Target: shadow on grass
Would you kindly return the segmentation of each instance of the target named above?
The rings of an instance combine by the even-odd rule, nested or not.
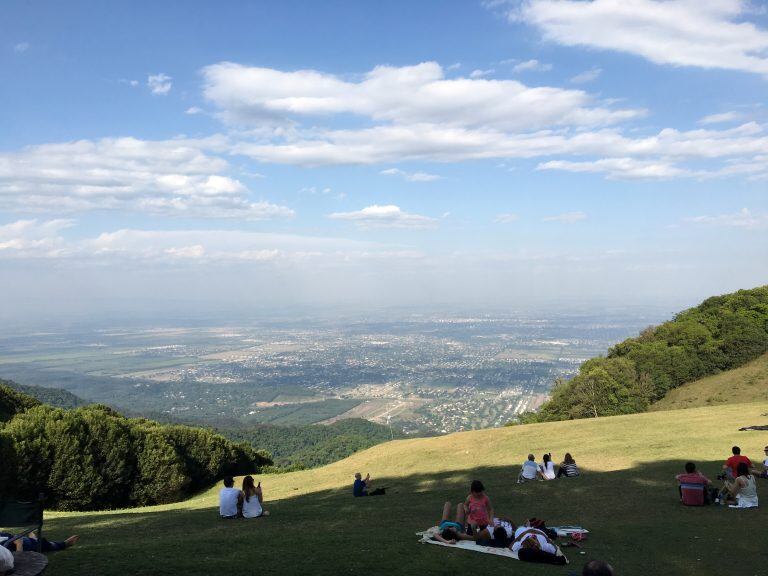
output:
[[[497,573],[500,569],[518,574],[579,574],[587,559],[602,558],[613,564],[619,575],[718,575],[730,573],[738,564],[740,573],[758,574],[768,566],[764,532],[767,516],[763,510],[733,510],[717,507],[688,508],[679,504],[674,474],[681,472],[685,461],[665,461],[614,472],[583,471],[583,477],[519,485],[515,483],[518,468],[488,467],[467,471],[381,479],[376,484],[389,486],[387,496],[353,499],[350,486],[266,503],[273,516],[261,519],[228,521],[218,520],[216,508],[110,513],[56,518],[47,522],[47,534],[62,538],[74,532],[82,536],[76,548],[52,556],[49,571],[53,576],[84,575],[224,574],[231,576],[250,574],[363,574],[368,575]],[[482,479],[498,513],[519,522],[534,515],[552,524],[581,524],[591,531],[582,551],[566,548],[571,565],[563,567],[531,565],[492,556],[417,544],[416,532],[438,523],[443,501],[459,502],[466,497],[471,479]],[[704,462],[698,467],[712,479],[719,472],[720,462]],[[758,491],[768,493],[768,481],[761,481]]]

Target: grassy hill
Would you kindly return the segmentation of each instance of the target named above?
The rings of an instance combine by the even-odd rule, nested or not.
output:
[[[651,410],[666,410],[723,404],[727,404],[751,402],[768,402],[768,354],[764,354],[757,359],[739,368],[727,371],[686,384],[667,393],[666,397],[652,405]]]
[[[123,511],[51,514],[46,524],[49,538],[81,534],[78,547],[51,556],[50,573],[59,576],[82,574],[118,575],[193,574],[364,574],[368,575],[496,573],[501,570],[523,575],[576,574],[590,558],[608,559],[622,576],[651,574],[713,576],[732,572],[736,561],[742,574],[763,573],[766,565],[764,530],[768,516],[768,506],[758,510],[731,510],[718,507],[684,508],[678,503],[674,477],[688,458],[697,461],[704,472],[714,478],[733,444],[741,445],[745,454],[757,458],[768,440],[766,433],[736,431],[741,425],[768,424],[768,403],[754,403],[521,426],[455,434],[443,437],[400,440],[383,444],[322,468],[261,478],[272,517],[248,521],[224,521],[217,519],[216,488],[179,504]],[[592,530],[582,555],[568,550],[571,565],[562,568],[527,564],[485,555],[418,544],[414,533],[436,523],[444,500],[463,501],[472,478],[483,479],[497,511],[518,521],[536,515],[551,524],[578,523]],[[540,455],[550,450],[557,459],[570,450],[583,470],[582,478],[517,485],[514,480],[528,451]],[[389,489],[386,497],[352,499],[351,482],[354,471],[369,472]],[[768,505],[768,481],[760,481],[759,492]]]

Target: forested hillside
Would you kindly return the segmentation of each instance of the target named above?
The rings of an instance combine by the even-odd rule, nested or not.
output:
[[[41,491],[47,495],[47,506],[67,510],[87,510],[116,508],[178,501],[208,486],[225,474],[253,472],[272,462],[246,444],[236,444],[211,431],[183,426],[170,426],[144,419],[127,419],[108,407],[95,405],[68,410],[48,406],[0,384],[0,416],[5,422],[0,425],[0,497],[35,498]]]
[[[0,379],[0,384],[32,397],[41,402],[55,407],[64,408],[74,408],[88,404],[84,400],[68,391],[61,388],[49,388],[41,386],[20,384],[11,380]]]
[[[524,422],[562,420],[632,413],[647,410],[651,403],[664,397],[668,392],[686,383],[741,366],[768,351],[768,285],[710,298],[697,307],[679,313],[672,321],[644,330],[638,337],[625,340],[609,350],[607,356],[590,359],[581,365],[578,375],[567,381],[557,381],[550,398],[536,414],[527,414],[520,419]]]

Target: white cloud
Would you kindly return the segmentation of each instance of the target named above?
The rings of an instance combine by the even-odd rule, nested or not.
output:
[[[498,130],[522,130],[561,126],[595,126],[611,124],[644,115],[644,110],[614,109],[600,105],[588,94],[580,90],[545,87],[529,87],[515,80],[498,80],[459,78],[445,79],[442,67],[433,61],[416,65],[400,67],[379,66],[368,72],[360,82],[349,82],[338,77],[312,70],[289,72],[266,68],[249,67],[231,63],[214,64],[203,69],[206,98],[217,106],[225,119],[233,122],[262,123],[266,120],[280,121],[311,116],[329,116],[337,114],[356,114],[387,125],[408,126],[427,124],[455,127],[492,127]]]
[[[147,84],[153,94],[166,96],[170,91],[172,87],[171,77],[163,73],[158,73],[160,74],[148,75]]]
[[[35,219],[21,220],[0,226],[0,258],[7,257],[26,257],[32,254],[39,254],[51,257],[61,254],[64,248],[64,239],[60,236],[60,232],[74,225],[74,221],[67,219],[56,219],[41,222]]]
[[[668,162],[655,160],[649,161],[630,158],[607,158],[594,161],[573,162],[569,161],[551,161],[542,163],[537,166],[537,170],[560,170],[572,172],[605,173],[610,179],[668,179],[678,177],[695,175],[696,173],[679,168]]]
[[[469,76],[472,79],[477,79],[486,77],[491,75],[495,73],[495,69],[476,69],[471,72]]]
[[[437,220],[433,218],[405,212],[395,205],[373,205],[357,211],[329,214],[330,219],[352,221],[361,229],[381,228],[424,229],[437,227]]]
[[[223,142],[215,138],[202,141],[188,140],[147,141],[132,138],[116,138],[94,141],[86,140],[29,147],[14,153],[0,153],[0,199],[5,209],[20,212],[64,213],[91,210],[124,210],[205,218],[241,218],[253,220],[293,216],[293,210],[264,201],[249,201],[249,191],[240,181],[222,174],[229,166],[223,159],[207,154],[205,149],[221,149]]]
[[[18,54],[26,52],[30,47],[30,44],[27,42],[21,42],[16,44],[15,44],[13,48],[13,52]]]
[[[732,111],[727,112],[709,115],[702,118],[698,121],[699,124],[706,125],[728,122],[741,119],[743,116],[741,113]]]
[[[597,79],[602,73],[602,69],[598,67],[593,67],[591,69],[576,75],[571,78],[570,82],[577,84],[583,84],[591,82]]]
[[[575,223],[584,220],[588,217],[584,212],[578,211],[574,211],[576,212],[571,212],[545,217],[541,221],[546,222]]]
[[[768,212],[758,213],[754,213],[746,208],[744,208],[738,212],[733,214],[707,215],[686,218],[685,221],[693,223],[724,227],[740,228],[750,230],[768,228]]]
[[[749,3],[743,0],[549,0],[527,0],[509,12],[510,20],[521,20],[540,29],[546,39],[568,46],[581,46],[625,52],[643,57],[657,64],[738,70],[766,75],[768,71],[768,30],[748,21]]]
[[[510,213],[502,213],[497,215],[494,219],[494,223],[505,224],[509,224],[518,221],[520,217],[518,214]]]
[[[200,108],[196,106],[193,106],[186,109],[185,114],[190,115],[198,115],[203,113],[204,111]]]
[[[517,64],[513,67],[513,71],[517,73],[521,72],[530,71],[548,71],[552,69],[552,64],[542,63],[535,59],[529,59],[531,60],[524,61]]]
[[[398,176],[403,178],[408,181],[415,182],[427,182],[442,179],[442,177],[438,175],[419,171],[415,172],[408,172],[395,168],[391,168],[380,171],[380,174],[390,176]]]

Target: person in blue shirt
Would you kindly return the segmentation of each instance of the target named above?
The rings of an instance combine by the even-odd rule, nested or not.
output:
[[[362,474],[358,471],[355,475],[355,480],[353,486],[353,496],[357,497],[366,496],[385,495],[385,488],[379,488],[370,492],[371,484],[370,474],[366,475],[365,479],[362,479]]]

